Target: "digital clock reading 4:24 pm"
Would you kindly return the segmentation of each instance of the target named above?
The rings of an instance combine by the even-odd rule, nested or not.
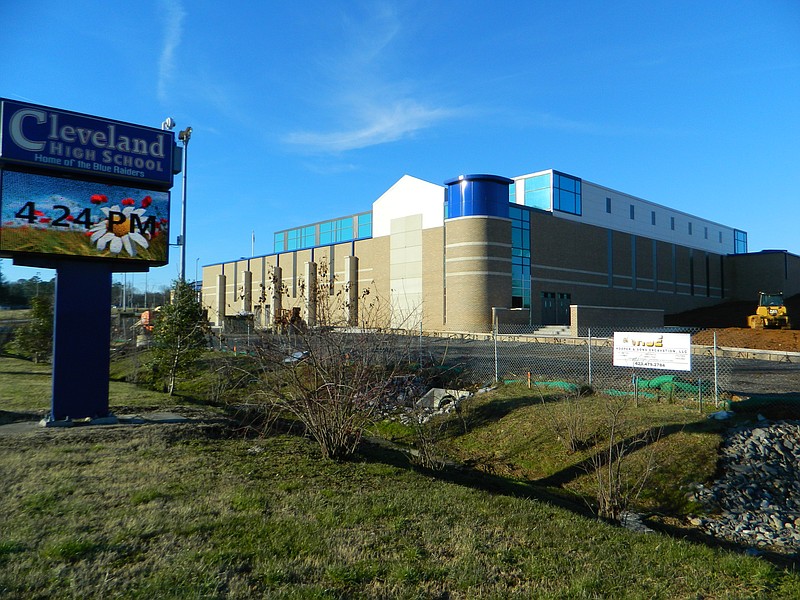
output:
[[[2,173],[2,206],[0,210],[0,252],[73,255],[103,258],[142,260],[154,264],[166,264],[168,248],[169,193],[49,177],[8,171]]]

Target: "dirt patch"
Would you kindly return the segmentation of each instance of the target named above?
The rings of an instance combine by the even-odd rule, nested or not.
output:
[[[754,330],[747,328],[729,328],[705,330],[693,335],[692,340],[694,344],[703,345],[713,345],[714,332],[717,334],[717,346],[722,347],[745,348],[794,352],[800,352],[800,330],[772,330],[768,329]]]
[[[757,306],[757,297],[751,301],[741,301],[729,302],[672,315],[665,315],[665,325],[687,326],[705,328],[734,328],[747,327],[747,319],[749,315],[754,314]],[[797,329],[800,322],[800,294],[784,300],[791,321]]]

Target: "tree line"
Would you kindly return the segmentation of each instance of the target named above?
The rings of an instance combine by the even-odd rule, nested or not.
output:
[[[0,309],[16,309],[33,308],[33,298],[46,298],[52,301],[55,295],[56,278],[43,279],[38,273],[29,279],[19,279],[15,281],[9,281],[4,275],[0,265]],[[140,308],[161,306],[167,303],[169,296],[169,286],[159,286],[154,289],[147,289],[143,290],[126,281],[113,281],[112,286],[112,305],[119,307],[133,307]]]
[[[43,279],[38,274],[28,279],[20,279],[15,282],[8,282],[0,269],[0,307],[5,308],[30,308],[32,305],[32,299],[40,297],[53,299],[55,291],[55,279],[54,277],[48,281]]]

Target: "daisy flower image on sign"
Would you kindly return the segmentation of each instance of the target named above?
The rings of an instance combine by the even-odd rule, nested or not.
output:
[[[3,202],[0,206],[0,251],[10,253],[48,255],[53,254],[109,259],[117,261],[135,260],[155,265],[167,264],[168,258],[170,195],[168,191],[160,191],[61,178],[3,170],[0,182]]]
[[[155,232],[155,220],[154,216],[145,217],[146,208],[134,208],[135,202],[132,198],[127,198],[121,202],[125,205],[122,209],[117,206],[99,208],[106,215],[106,219],[93,226],[89,231],[91,242],[96,243],[98,250],[103,250],[108,246],[110,252],[117,254],[124,248],[128,255],[132,257],[136,256],[136,244],[144,248],[149,248],[149,239]]]

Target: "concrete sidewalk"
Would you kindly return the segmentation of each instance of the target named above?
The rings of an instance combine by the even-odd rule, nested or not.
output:
[[[93,427],[104,427],[186,423],[194,420],[176,413],[166,412],[153,412],[139,415],[113,415],[113,419],[88,420],[60,422],[56,425],[45,426],[42,421],[21,421],[0,426],[0,436],[30,433],[47,429],[71,429]]]

